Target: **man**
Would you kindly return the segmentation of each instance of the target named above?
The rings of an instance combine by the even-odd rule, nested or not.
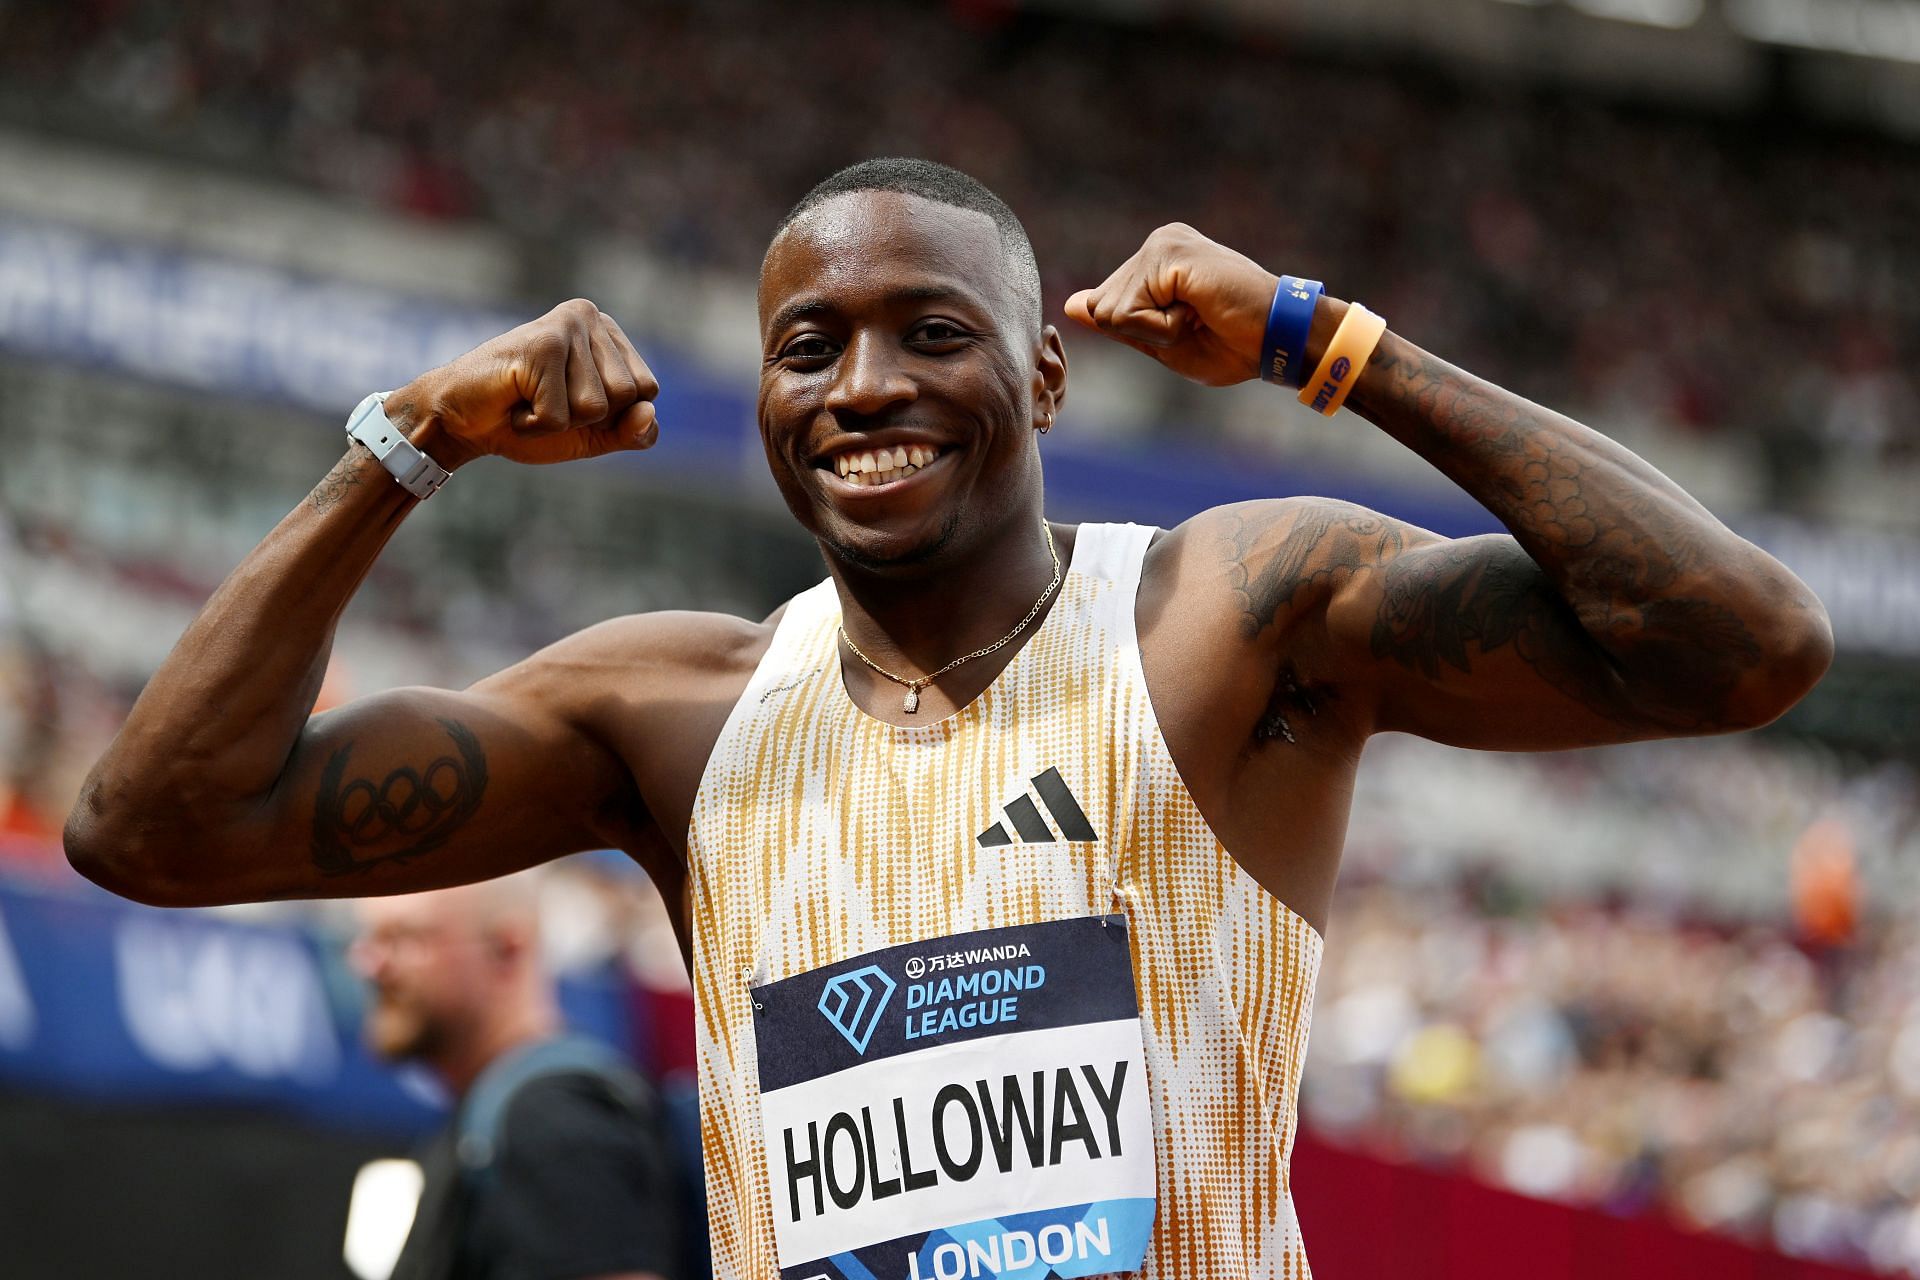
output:
[[[455,1114],[422,1160],[426,1177],[420,1204],[392,1280],[515,1278],[519,1280],[655,1280],[678,1271],[673,1262],[682,1228],[657,1107],[645,1083],[609,1049],[563,1031],[554,988],[540,956],[536,905],[523,876],[455,888],[367,900],[359,905],[362,927],[349,954],[370,988],[364,1035],[372,1052],[389,1061],[415,1061],[431,1069],[457,1100]]]
[[[831,578],[761,623],[682,613],[614,619],[459,693],[400,689],[307,719],[337,615],[414,500],[356,447],[220,589],[151,683],[87,785],[66,836],[75,865],[118,892],[159,903],[398,891],[488,877],[590,845],[625,848],[686,904],[680,927],[699,995],[702,1103],[715,1270],[721,1276],[981,1275],[1026,1268],[1231,1278],[1306,1274],[1286,1173],[1312,988],[1358,761],[1370,733],[1398,729],[1473,748],[1548,749],[1759,726],[1792,706],[1828,665],[1825,613],[1802,584],[1623,447],[1357,321],[1185,226],[1161,228],[1102,285],[1068,300],[1067,315],[1209,385],[1277,367],[1265,330],[1298,325],[1290,365],[1343,383],[1349,408],[1430,460],[1513,532],[1451,541],[1341,502],[1289,497],[1204,512],[1172,531],[1044,523],[1039,440],[1066,404],[1067,366],[1020,223],[991,192],[942,166],[890,159],[843,170],[804,198],[775,233],[761,271],[759,429],[784,500],[821,546]],[[544,463],[652,443],[654,379],[612,319],[577,301],[399,389],[385,402],[391,427],[448,470],[487,454]]]

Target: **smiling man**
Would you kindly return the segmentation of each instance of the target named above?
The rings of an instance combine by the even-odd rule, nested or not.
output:
[[[1307,1274],[1286,1170],[1313,986],[1359,758],[1369,734],[1397,729],[1468,747],[1536,750],[1755,727],[1789,708],[1826,668],[1826,616],[1805,587],[1643,461],[1602,436],[1429,356],[1367,314],[1178,226],[1159,229],[1108,281],[1067,301],[1069,317],[1208,385],[1274,375],[1327,412],[1345,406],[1417,452],[1497,515],[1511,534],[1451,541],[1339,501],[1287,497],[1204,512],[1174,530],[1045,521],[1039,442],[1067,401],[1067,367],[1020,224],[990,191],[937,164],[884,159],[838,173],[801,201],[775,234],[762,267],[759,424],[772,472],[797,520],[820,542],[830,576],[761,623],[686,613],[619,618],[582,632],[463,692],[402,689],[309,717],[337,618],[388,537],[439,476],[484,455],[545,463],[651,444],[653,378],[618,326],[589,303],[573,302],[358,410],[348,456],[223,584],[151,683],[92,776],[67,830],[74,865],[119,893],[163,904],[394,893],[491,877],[581,848],[623,847],[677,899],[698,994],[702,1102],[716,1274],[727,1277],[979,1276],[1018,1270],[1228,1278]]]

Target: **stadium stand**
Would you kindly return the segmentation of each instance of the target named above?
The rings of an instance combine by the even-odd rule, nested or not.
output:
[[[1819,502],[1829,467],[1912,466],[1920,449],[1914,369],[1920,310],[1912,226],[1920,220],[1920,181],[1897,140],[1772,112],[1723,119],[1618,105],[1551,91],[1531,79],[1417,66],[1291,61],[1278,37],[1230,39],[1204,25],[1101,26],[995,5],[842,4],[835,22],[785,23],[756,3],[579,2],[555,23],[516,3],[378,5],[357,0],[268,17],[242,0],[79,6],[40,1],[12,10],[3,114],[25,123],[254,169],[420,219],[488,218],[538,246],[551,273],[592,236],[610,233],[664,260],[752,271],[767,227],[818,175],[865,154],[942,154],[1002,191],[1028,222],[1054,299],[1125,258],[1146,226],[1179,218],[1267,262],[1302,264],[1495,380],[1627,428],[1738,435],[1765,467],[1772,506]],[[1338,99],[1350,144],[1336,155],[1276,164],[1276,134],[1244,122],[1303,118]],[[1202,399],[1180,399],[1172,417],[1204,429],[1229,430]],[[1161,181],[1164,157],[1178,154],[1182,181]]]

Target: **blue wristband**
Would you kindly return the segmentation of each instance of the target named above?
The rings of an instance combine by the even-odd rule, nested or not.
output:
[[[1281,275],[1271,306],[1264,337],[1260,369],[1261,377],[1267,381],[1295,388],[1302,387],[1309,373],[1305,366],[1305,352],[1315,308],[1323,287],[1321,282]]]

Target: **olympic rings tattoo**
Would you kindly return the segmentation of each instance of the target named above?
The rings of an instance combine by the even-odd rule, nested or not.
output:
[[[377,782],[367,777],[345,781],[347,762],[355,744],[350,741],[333,752],[324,768],[317,796],[311,848],[314,865],[325,876],[360,873],[386,862],[405,862],[442,845],[476,813],[489,778],[485,755],[477,737],[464,724],[443,717],[437,721],[452,741],[454,753],[437,757],[421,769],[400,765]],[[383,850],[365,857],[355,851]]]

